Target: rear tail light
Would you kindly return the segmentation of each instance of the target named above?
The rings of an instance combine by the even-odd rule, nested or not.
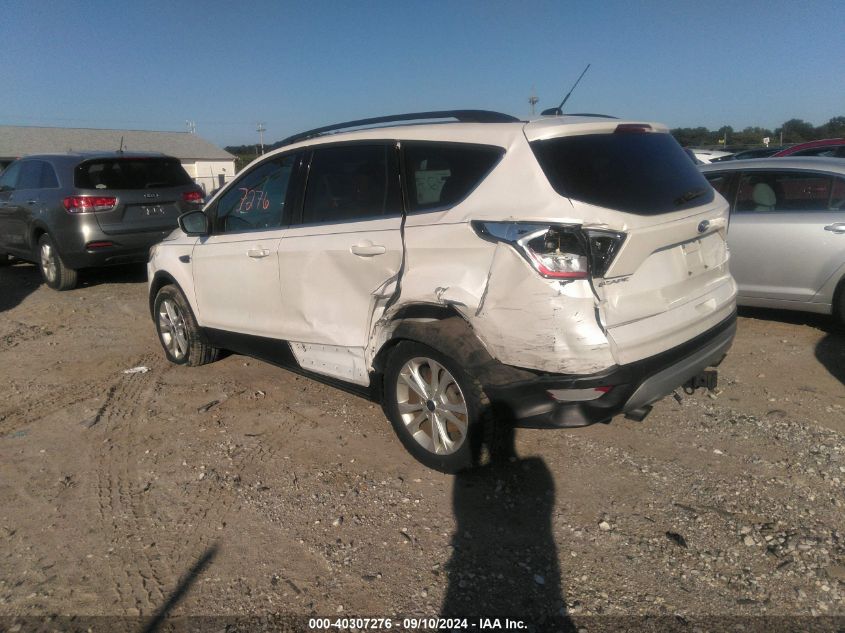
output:
[[[626,237],[624,233],[606,231],[590,230],[586,230],[586,234],[589,247],[590,261],[590,268],[593,276],[598,278],[604,277],[610,265],[619,251]]]
[[[74,214],[94,212],[107,211],[114,209],[117,203],[117,197],[91,196],[70,196],[63,199],[63,204],[67,212]]]
[[[625,234],[606,231],[584,230],[578,225],[543,225],[513,222],[490,222],[474,221],[472,225],[476,232],[485,239],[511,244],[542,276],[550,279],[569,280],[603,276],[625,238]]]
[[[194,203],[199,204],[203,202],[203,193],[198,190],[193,190],[191,191],[187,191],[182,194],[183,201],[190,203]]]
[[[549,227],[530,234],[516,242],[538,272],[545,277],[555,279],[581,279],[589,277],[588,259],[583,237],[578,230],[567,227]]]

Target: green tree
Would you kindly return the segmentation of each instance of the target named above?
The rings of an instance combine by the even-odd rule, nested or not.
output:
[[[845,137],[845,116],[832,117],[828,122],[817,128],[820,133],[820,138],[840,138]]]
[[[779,128],[775,130],[776,135],[783,134],[783,143],[799,143],[817,139],[816,128],[811,124],[801,119],[794,118],[787,121]]]
[[[737,145],[754,146],[763,145],[763,138],[773,138],[775,134],[770,130],[765,128],[754,126],[756,127],[747,127],[738,132],[734,132],[731,144]]]
[[[710,140],[710,133],[708,129],[704,127],[699,127],[695,128],[677,128],[670,131],[681,146],[688,147],[693,147],[701,145],[709,144]]]
[[[713,141],[714,144],[724,144],[726,145],[735,143],[734,136],[734,131],[732,126],[727,125],[719,128],[716,132]]]

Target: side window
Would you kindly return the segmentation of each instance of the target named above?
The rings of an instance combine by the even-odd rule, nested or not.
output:
[[[452,143],[408,142],[404,147],[405,180],[408,192],[408,210],[412,212],[445,207],[453,205],[465,198],[488,174],[504,153],[503,148]]]
[[[740,211],[807,211],[827,209],[830,203],[832,180],[830,176],[808,172],[747,172],[741,177],[737,199],[736,208]]]
[[[297,155],[288,155],[283,157],[269,160],[255,167],[241,178],[217,203],[217,213],[216,230],[224,232],[235,232],[267,229],[281,226],[288,189]]]
[[[22,163],[17,185],[16,189],[24,190],[35,189],[39,188],[41,180],[41,161],[34,160],[22,161]]]
[[[39,185],[40,188],[58,188],[59,186],[55,171],[52,165],[45,161],[41,163],[41,173]]]
[[[726,197],[727,197],[727,187],[729,179],[727,175],[723,173],[705,173],[704,175],[710,184],[717,192]]]
[[[794,152],[791,156],[818,156],[822,157],[827,156],[833,156],[836,148],[831,146],[821,146],[806,149]]]
[[[15,162],[6,168],[0,176],[0,191],[6,191],[15,189],[18,176],[21,166],[21,162]]]
[[[831,209],[845,210],[845,179],[836,177],[838,178],[833,178],[833,181],[831,191],[831,197],[829,207]]]
[[[389,153],[393,151],[391,146],[381,144],[377,145],[355,145],[315,148],[306,186],[302,223],[335,222],[351,221],[401,213],[401,202],[398,184],[398,173],[394,173]]]

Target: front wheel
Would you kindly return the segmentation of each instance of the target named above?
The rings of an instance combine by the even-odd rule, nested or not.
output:
[[[219,355],[219,350],[207,342],[195,319],[187,300],[179,289],[173,285],[166,285],[159,290],[154,301],[154,317],[158,337],[168,359],[175,364],[197,366],[213,362]]]
[[[845,331],[845,278],[839,282],[839,286],[834,294],[835,299],[833,309],[833,317],[837,326],[841,331]]]
[[[483,432],[481,418],[486,400],[478,382],[467,374],[454,360],[432,348],[419,343],[407,341],[398,344],[391,354],[384,373],[384,409],[398,437],[405,447],[418,461],[431,468],[448,473],[455,473],[473,466],[477,460]]]
[[[77,271],[67,266],[62,259],[49,235],[45,233],[38,240],[39,256],[39,267],[43,278],[48,287],[61,291],[72,289],[77,285]]]

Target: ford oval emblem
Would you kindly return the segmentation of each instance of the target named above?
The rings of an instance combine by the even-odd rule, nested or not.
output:
[[[697,228],[698,232],[701,233],[705,232],[709,227],[711,223],[707,220],[702,220],[699,224]]]

